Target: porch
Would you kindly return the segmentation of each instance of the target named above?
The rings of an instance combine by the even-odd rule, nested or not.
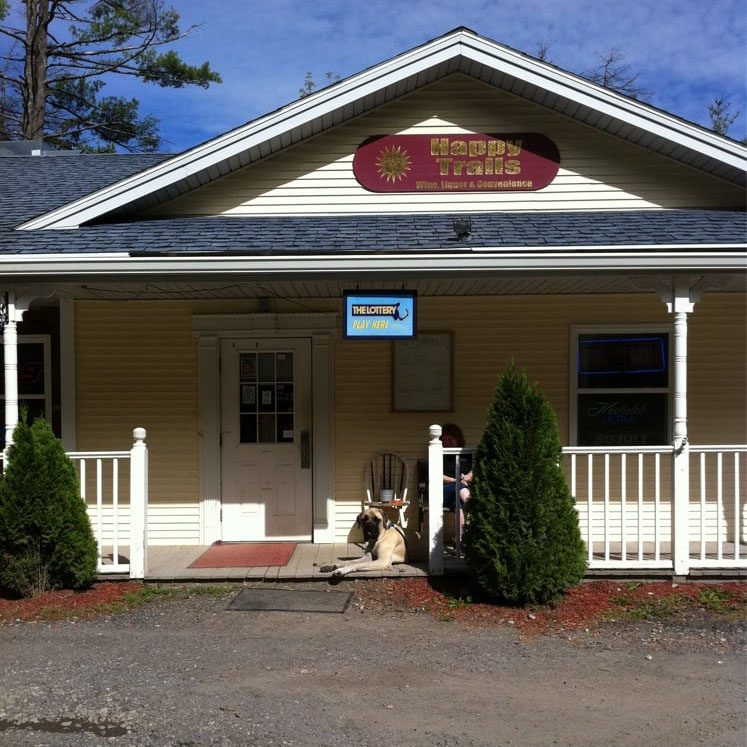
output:
[[[689,445],[678,454],[672,447],[564,447],[563,467],[578,512],[581,533],[587,547],[588,575],[667,577],[747,577],[747,471],[743,468],[747,445],[696,446]],[[122,574],[151,581],[321,580],[329,577],[319,572],[320,566],[360,556],[364,547],[357,543],[298,543],[287,566],[198,569],[188,567],[207,547],[200,545],[162,545],[148,542],[148,457],[144,429],[134,429],[135,441],[130,451],[69,453],[77,466],[99,548],[99,573],[103,576]],[[439,426],[430,426],[429,455],[430,500],[423,529],[426,551],[424,557],[414,556],[411,562],[389,570],[365,574],[370,577],[407,577],[459,572],[465,569],[459,557],[459,535],[454,531],[455,548],[445,549],[444,535],[452,530],[445,522],[453,521],[456,530],[457,516],[443,513],[440,503],[444,454],[459,460],[473,450],[442,448]],[[675,477],[684,453],[688,459],[685,492],[678,495]],[[130,470],[119,470],[120,461],[130,461]]]

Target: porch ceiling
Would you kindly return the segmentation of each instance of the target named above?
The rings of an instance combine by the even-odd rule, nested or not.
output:
[[[66,284],[58,290],[77,299],[125,300],[210,299],[262,299],[340,298],[345,290],[416,290],[420,297],[438,296],[542,295],[547,294],[624,294],[645,293],[633,282],[637,276],[555,276],[508,277],[470,277],[428,278],[405,282],[398,280],[315,279],[272,281],[241,281],[229,279],[222,282],[94,282],[82,284]],[[747,275],[719,279],[718,291],[747,292]]]

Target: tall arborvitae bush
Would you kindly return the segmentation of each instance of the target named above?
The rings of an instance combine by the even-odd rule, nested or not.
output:
[[[5,472],[0,481],[0,589],[19,596],[27,596],[53,589],[81,589],[90,586],[95,578],[97,563],[97,546],[80,492],[75,468],[46,421],[37,418],[30,426],[23,416],[15,429]]]
[[[477,450],[472,497],[466,505],[468,518],[464,534],[465,560],[480,588],[492,599],[516,604],[548,602],[581,580],[586,568],[584,545],[580,535],[576,510],[560,466],[561,450],[555,414],[542,392],[530,384],[525,374],[511,364],[498,380],[494,402],[489,409],[486,429]]]

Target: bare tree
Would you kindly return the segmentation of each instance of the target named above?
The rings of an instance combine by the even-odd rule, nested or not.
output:
[[[732,111],[732,103],[722,97],[717,97],[708,108],[712,129],[717,133],[723,135],[727,135],[731,125],[738,119],[740,111]]]
[[[582,73],[588,79],[605,87],[635,99],[646,100],[652,95],[638,83],[639,73],[631,73],[630,64],[625,61],[625,54],[617,48],[612,48],[605,55],[597,54],[599,65]]]

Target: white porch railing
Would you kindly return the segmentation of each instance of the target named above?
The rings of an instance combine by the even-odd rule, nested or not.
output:
[[[98,570],[99,574],[128,573],[131,578],[144,579],[147,560],[148,453],[145,443],[146,431],[142,428],[134,428],[133,435],[135,440],[130,451],[102,451],[70,452],[66,455],[73,461],[78,471],[82,498],[86,503],[98,548]],[[129,463],[129,470],[120,467],[122,462]]]
[[[106,451],[66,452],[77,468],[82,498],[85,502],[98,548],[97,572],[101,574],[128,573],[131,578],[144,579],[147,559],[148,454],[145,442],[146,432],[144,428],[135,428],[133,432],[134,442],[129,451]],[[120,462],[129,462],[129,471],[120,468]],[[0,451],[0,469],[4,470],[4,460]]]
[[[675,497],[675,460],[682,457],[671,446],[651,447],[566,447],[562,464],[579,517],[579,525],[587,550],[587,561],[589,569],[667,569],[679,575],[698,568],[747,569],[747,470],[744,465],[747,446],[743,445],[689,446],[689,481],[686,485],[687,495]],[[429,431],[429,564],[431,574],[438,575],[444,572],[443,517],[440,504],[443,492],[443,454],[470,453],[469,449],[444,449],[439,439],[441,427],[433,425]],[[684,512],[684,520],[674,520],[677,511]]]

